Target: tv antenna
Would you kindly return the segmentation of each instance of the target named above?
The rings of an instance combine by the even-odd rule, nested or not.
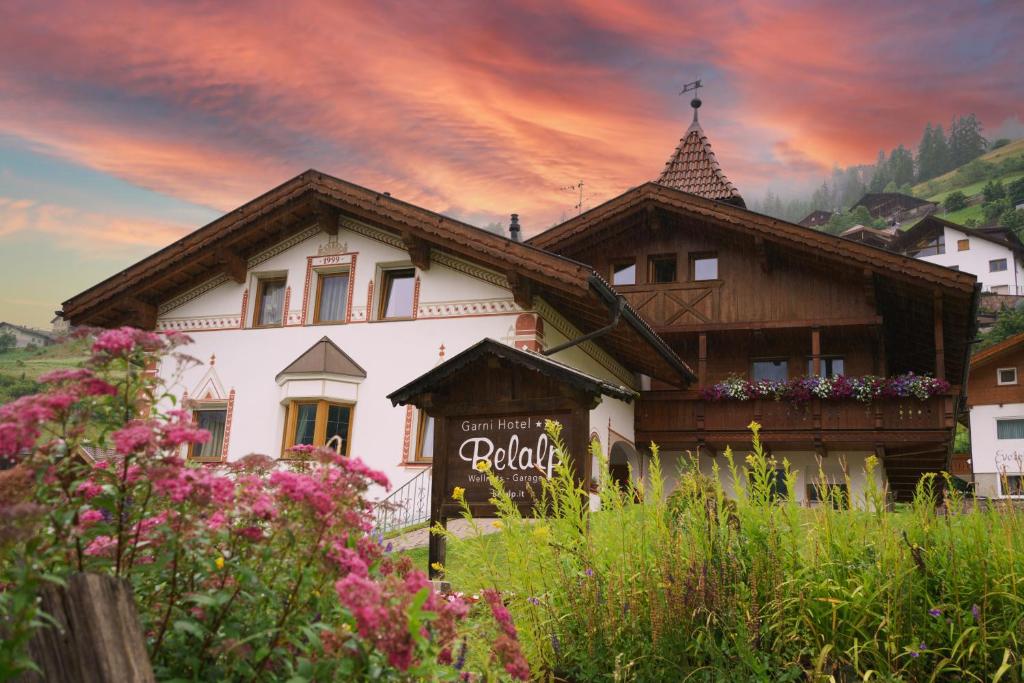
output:
[[[584,182],[582,179],[575,184],[558,188],[563,191],[576,193],[577,200],[573,207],[577,212],[577,216],[582,213],[585,198],[590,199],[590,195],[585,195],[584,190]]]

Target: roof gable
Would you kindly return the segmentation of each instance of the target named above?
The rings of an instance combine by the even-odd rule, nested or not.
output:
[[[979,366],[991,361],[999,358],[1007,353],[1015,351],[1024,346],[1024,333],[1019,333],[980,351],[974,354],[971,359],[970,364],[972,368]]]
[[[395,406],[415,402],[418,396],[434,390],[459,373],[482,359],[490,357],[500,358],[520,367],[551,377],[593,396],[603,395],[629,402],[639,395],[630,389],[597,378],[535,352],[518,349],[490,338],[486,338],[442,363],[387,396]]]
[[[986,231],[965,226],[940,218],[934,215],[929,215],[907,230],[896,233],[896,237],[891,244],[891,248],[896,250],[903,249],[923,238],[943,233],[946,228],[959,232],[966,236],[981,239],[1015,251],[1023,251],[1024,247],[1012,231]]]
[[[365,370],[326,336],[324,336],[277,375],[278,381],[282,376],[291,375],[305,375],[309,374],[324,375],[337,375],[364,378],[368,375]]]

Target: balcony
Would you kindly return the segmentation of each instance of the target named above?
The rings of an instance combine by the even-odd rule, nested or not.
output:
[[[716,322],[720,319],[720,301],[722,282],[717,280],[707,281],[621,286],[617,287],[633,308],[650,324],[656,328],[669,326],[690,325],[703,325]]]
[[[754,420],[762,425],[762,438],[770,445],[778,447],[798,447],[833,446],[874,448],[878,446],[898,446],[918,442],[946,441],[954,425],[953,406],[954,393],[938,396],[922,401],[916,399],[880,400],[868,405],[852,400],[813,400],[803,404],[761,399],[746,401],[704,401],[693,391],[655,391],[643,392],[636,409],[636,438],[638,443],[654,442],[667,448],[691,448],[700,443],[713,447],[736,446],[749,442],[748,425]]]

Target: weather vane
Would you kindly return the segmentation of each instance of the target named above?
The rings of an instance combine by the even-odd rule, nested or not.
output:
[[[696,92],[699,88],[703,87],[701,78],[694,81],[686,84],[685,84],[679,94],[679,96],[692,91],[694,92],[694,96],[690,103],[694,110],[694,123],[698,121],[697,112],[702,103]]]

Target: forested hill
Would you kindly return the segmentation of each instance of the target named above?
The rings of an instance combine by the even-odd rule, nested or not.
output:
[[[947,218],[959,222],[970,221],[979,225],[999,223],[1000,215],[1023,201],[1011,196],[1010,185],[1024,176],[1024,139],[985,139],[980,121],[972,114],[955,118],[947,133],[941,125],[927,124],[915,150],[901,144],[887,154],[881,150],[875,164],[836,168],[810,196],[784,198],[769,191],[762,201],[749,202],[753,210],[790,221],[798,221],[814,210],[845,212],[867,192],[900,192],[943,203],[952,193],[961,192],[965,201],[960,205],[960,196],[954,196]],[[849,223],[850,216],[833,222],[837,225]],[[988,198],[981,194],[991,180]],[[1018,217],[1024,225],[1024,212]],[[988,203],[987,213],[981,208]]]

